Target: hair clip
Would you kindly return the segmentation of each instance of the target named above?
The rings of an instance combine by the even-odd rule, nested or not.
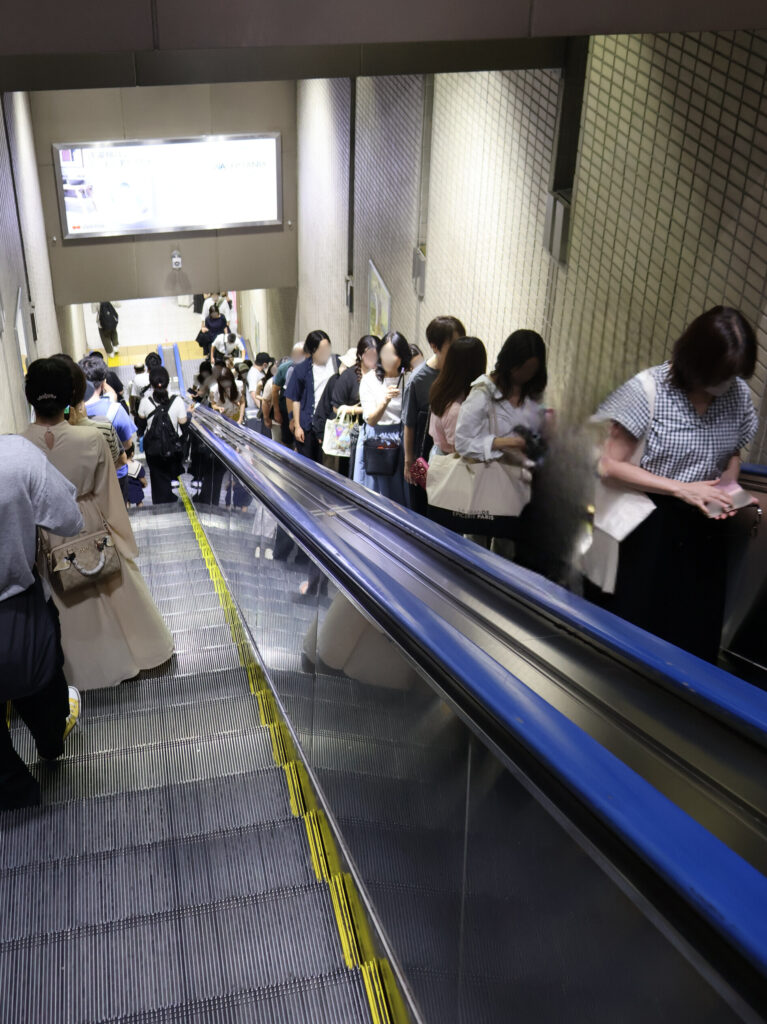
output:
[[[48,393],[44,393],[37,396],[36,401],[39,402],[45,400],[54,400],[58,398],[57,394]]]

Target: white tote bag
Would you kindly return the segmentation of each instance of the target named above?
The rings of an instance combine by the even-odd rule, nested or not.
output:
[[[427,498],[430,505],[468,516],[483,518],[494,516],[518,516],[530,500],[531,490],[530,483],[532,478],[529,470],[522,466],[510,464],[500,459],[486,462],[462,458],[458,453],[433,455],[429,465],[427,480]]]
[[[592,542],[582,559],[582,570],[585,576],[605,593],[614,593],[619,561],[620,543],[655,511],[655,504],[645,493],[617,486],[607,485],[598,480],[595,487],[594,504],[595,510]],[[655,380],[648,369],[638,375],[647,398],[649,411],[647,432],[639,441],[630,462],[640,466],[654,414],[656,391]]]

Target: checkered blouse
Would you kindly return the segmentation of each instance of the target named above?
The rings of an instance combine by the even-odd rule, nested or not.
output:
[[[637,375],[608,396],[593,419],[615,421],[637,439],[647,433],[646,446],[640,466],[655,475],[684,482],[700,481],[717,478],[725,469],[731,457],[749,444],[756,432],[758,421],[748,386],[742,379],[736,378],[724,396],[714,398],[704,416],[699,415],[685,393],[670,382],[669,375],[669,363],[650,368],[656,384],[656,394],[654,412],[648,434],[649,406],[645,391]]]

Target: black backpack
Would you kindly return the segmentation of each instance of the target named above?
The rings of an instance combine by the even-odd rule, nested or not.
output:
[[[147,425],[144,435],[144,451],[147,456],[170,458],[180,455],[183,449],[182,439],[178,434],[169,415],[168,406],[164,404],[159,404],[150,399],[155,409],[147,418]]]
[[[118,321],[116,313],[110,303],[101,303],[99,311],[99,322],[101,329],[108,331],[112,331],[116,328]]]

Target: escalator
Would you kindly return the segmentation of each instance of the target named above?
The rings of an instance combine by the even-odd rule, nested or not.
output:
[[[206,410],[196,410],[193,429],[211,454],[199,497],[183,489],[181,506],[133,514],[143,572],[177,639],[170,665],[115,688],[85,694],[82,727],[44,783],[47,807],[3,816],[0,879],[6,907],[0,949],[1,1021],[427,1021],[431,1022],[706,1021],[767,1020],[767,793],[767,696],[386,502]],[[13,732],[34,764],[24,731]]]

